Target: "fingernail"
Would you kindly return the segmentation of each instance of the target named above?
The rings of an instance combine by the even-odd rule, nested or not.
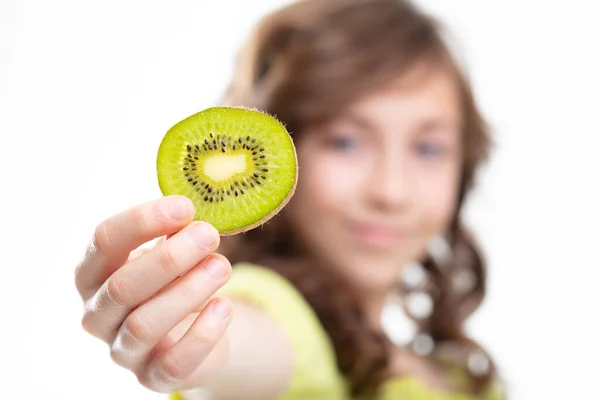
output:
[[[184,199],[180,198],[174,198],[169,204],[168,209],[168,213],[170,218],[174,220],[181,220],[188,217],[189,211],[189,206],[188,202]]]
[[[213,303],[212,310],[212,314],[222,319],[223,319],[227,318],[230,313],[230,306],[226,302],[219,300],[218,300]]]
[[[217,258],[210,258],[207,262],[205,269],[209,276],[216,280],[219,280],[226,276],[227,272],[227,268],[223,261]]]
[[[200,247],[204,249],[210,250],[214,248],[217,239],[216,238],[217,234],[215,229],[208,224],[203,222],[197,223],[189,229],[189,233],[194,242]]]

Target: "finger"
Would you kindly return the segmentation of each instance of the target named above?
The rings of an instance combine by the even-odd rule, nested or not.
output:
[[[213,298],[211,297],[209,301],[205,302],[199,311],[190,313],[181,320],[169,333],[159,340],[159,341],[149,354],[148,359],[153,358],[162,353],[167,351],[178,341],[179,341],[188,330],[204,308]]]
[[[118,328],[129,313],[135,308],[152,297],[177,278],[196,265],[217,247],[220,239],[217,230],[211,225],[204,222],[195,222],[180,231],[170,239],[160,244],[153,250],[148,252],[133,260],[118,270],[105,282],[94,296],[86,302],[82,324],[85,330],[108,343],[112,342]]]
[[[167,236],[161,236],[158,238],[149,242],[143,244],[130,252],[126,262],[128,262],[152,250],[159,244],[165,241],[169,237],[173,235],[174,233]]]
[[[145,203],[124,211],[102,222],[95,230],[92,241],[88,247],[86,254],[76,269],[75,279],[76,287],[84,301],[88,299],[109,276],[127,260],[130,252],[144,243],[163,235],[172,233],[182,228],[194,219],[194,207],[190,200],[182,196],[169,196]]]
[[[231,266],[226,258],[220,255],[212,255],[190,270],[166,291],[149,300],[128,315],[119,329],[111,348],[112,359],[118,364],[132,370],[136,370],[140,364],[146,360],[153,348],[187,316],[197,309],[199,304],[206,302],[228,279],[231,271]]]
[[[141,383],[149,389],[159,392],[167,393],[176,391],[185,386],[187,379],[195,372],[221,339],[231,319],[231,306],[224,299],[213,299],[201,313],[181,339],[168,350],[158,355],[148,363],[147,367],[138,377]]]

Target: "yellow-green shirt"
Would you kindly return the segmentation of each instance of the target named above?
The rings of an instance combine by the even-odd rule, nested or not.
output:
[[[319,321],[314,311],[295,287],[281,275],[269,269],[246,263],[235,265],[230,281],[219,291],[220,295],[247,301],[257,306],[270,315],[279,325],[292,343],[294,354],[294,370],[291,382],[286,392],[280,396],[278,400],[349,400],[346,383],[337,366],[334,349],[329,337]],[[376,400],[500,400],[504,398],[499,386],[491,388],[484,398],[476,398],[460,393],[449,393],[429,388],[419,380],[411,377],[402,377],[389,380],[383,386],[380,397]],[[185,400],[181,394],[173,393],[170,400]]]

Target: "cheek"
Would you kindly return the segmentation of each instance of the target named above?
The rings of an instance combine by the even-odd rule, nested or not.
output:
[[[310,149],[299,150],[299,161],[300,169],[297,196],[294,196],[298,207],[309,209],[313,215],[319,215],[325,219],[334,218],[344,211],[344,207],[351,207],[350,202],[356,198],[360,188],[358,175],[361,169],[357,163],[348,162],[345,158],[322,151],[310,151]]]
[[[417,202],[421,211],[423,234],[428,237],[433,236],[445,230],[451,221],[455,209],[459,182],[457,168],[448,167],[443,174],[436,175],[422,180],[418,188],[418,197]]]

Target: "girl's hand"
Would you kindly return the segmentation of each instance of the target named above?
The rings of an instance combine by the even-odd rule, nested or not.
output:
[[[109,344],[113,361],[134,373],[142,385],[157,392],[172,392],[194,385],[190,381],[199,367],[223,336],[231,317],[231,306],[221,298],[211,300],[211,296],[230,278],[231,266],[227,258],[212,252],[219,246],[219,234],[209,223],[193,221],[194,209],[190,200],[180,196],[170,196],[134,207],[109,218],[98,226],[84,258],[77,267],[75,281],[78,291],[84,302],[82,325],[85,331]],[[185,318],[200,310],[209,299],[208,304],[196,317],[187,331],[176,336],[177,327],[185,323]],[[155,247],[134,257],[131,253],[144,243],[164,236]]]

